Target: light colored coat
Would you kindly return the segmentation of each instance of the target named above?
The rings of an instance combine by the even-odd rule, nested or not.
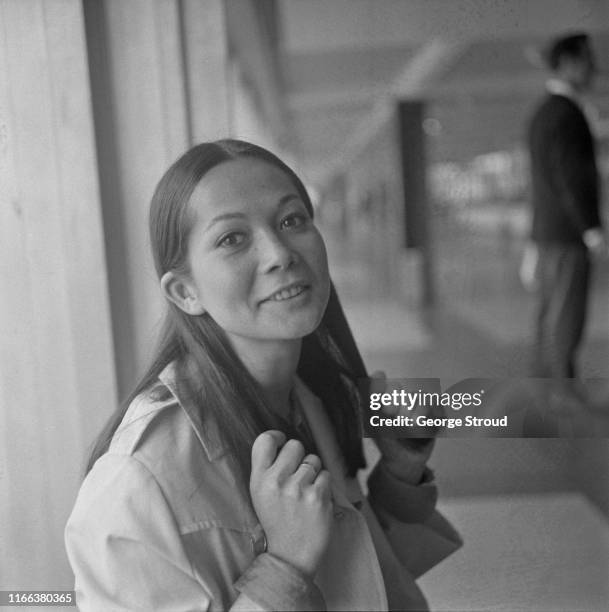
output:
[[[426,609],[426,603],[413,578],[459,546],[458,535],[434,510],[436,492],[427,470],[427,482],[413,487],[376,470],[376,484],[370,488],[378,496],[402,497],[414,509],[416,524],[399,522],[376,502],[374,512],[356,480],[345,477],[345,466],[327,416],[319,400],[298,380],[295,389],[326,469],[331,473],[335,513],[330,543],[313,582],[285,562],[264,551],[264,535],[246,490],[239,482],[213,427],[203,425],[196,411],[177,400],[170,366],[159,377],[172,393],[170,400],[158,402],[143,394],[131,404],[106,453],[96,463],[83,483],[65,531],[66,548],[75,576],[76,600],[81,611],[147,610],[180,612],[215,610],[355,610]]]

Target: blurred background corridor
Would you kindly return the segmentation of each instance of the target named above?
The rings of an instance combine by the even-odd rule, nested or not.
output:
[[[193,143],[230,136],[265,145],[291,164],[309,188],[328,249],[334,283],[369,371],[383,370],[393,378],[441,378],[444,385],[473,376],[515,380],[531,376],[536,296],[523,288],[517,275],[530,225],[526,125],[547,80],[538,51],[551,36],[573,30],[589,31],[601,69],[590,102],[604,191],[603,215],[609,227],[609,0],[0,0],[0,270],[4,285],[0,305],[0,589],[72,589],[72,578],[63,547],[63,528],[81,480],[92,439],[144,369],[158,330],[163,306],[147,245],[147,209],[155,184],[168,165]],[[609,444],[603,438],[439,439],[432,460],[441,493],[440,505],[464,536],[465,547],[421,580],[432,610],[605,610],[609,608]],[[592,296],[580,361],[583,378],[609,379],[609,261],[603,260],[594,269]]]

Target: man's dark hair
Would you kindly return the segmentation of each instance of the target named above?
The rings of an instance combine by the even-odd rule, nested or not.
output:
[[[544,54],[546,63],[551,70],[555,70],[559,68],[561,62],[565,57],[574,58],[579,58],[590,52],[590,43],[589,36],[585,33],[574,33],[567,36],[562,36],[551,41]]]

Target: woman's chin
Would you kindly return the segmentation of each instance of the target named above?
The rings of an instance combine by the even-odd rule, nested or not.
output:
[[[272,328],[269,331],[273,337],[284,339],[300,339],[314,332],[318,327],[323,317],[323,311],[318,310],[314,312],[299,313],[283,320],[279,319],[273,322]]]
[[[300,322],[297,324],[291,324],[280,330],[277,330],[282,337],[286,339],[300,339],[311,334],[318,328],[321,317],[319,319],[315,318],[314,320]]]

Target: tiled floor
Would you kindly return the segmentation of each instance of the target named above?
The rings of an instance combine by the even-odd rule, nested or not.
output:
[[[552,612],[559,611],[606,611],[609,606],[609,527],[605,519],[583,496],[572,493],[536,494],[464,498],[447,502],[440,509],[459,529],[465,543],[462,549],[423,576],[420,583],[432,610]]]

